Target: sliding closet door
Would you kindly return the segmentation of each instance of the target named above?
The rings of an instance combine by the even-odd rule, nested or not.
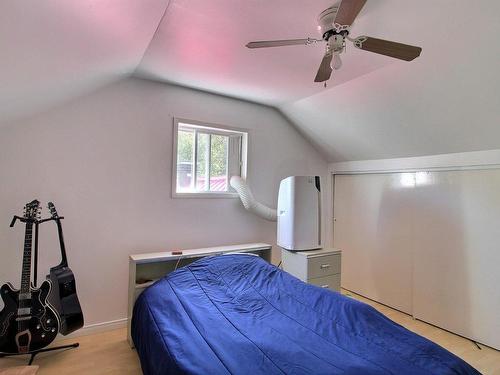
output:
[[[496,348],[500,348],[500,169],[478,170],[432,172],[422,176],[415,190],[417,203],[415,213],[416,235],[415,239],[414,268],[413,314],[417,318]]]
[[[392,173],[386,174],[335,175],[334,210],[334,246],[342,250],[342,284],[344,288],[408,313],[412,312],[412,288],[413,204],[412,191],[414,186],[409,174]]]

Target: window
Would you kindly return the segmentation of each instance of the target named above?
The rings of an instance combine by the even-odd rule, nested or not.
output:
[[[246,169],[247,132],[217,125],[204,124],[193,121],[174,119],[174,159],[173,188],[174,196],[215,197],[227,197],[236,195],[229,182],[231,176],[236,175],[245,177]]]

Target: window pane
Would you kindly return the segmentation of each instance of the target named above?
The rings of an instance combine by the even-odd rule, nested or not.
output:
[[[229,137],[220,135],[213,134],[211,137],[211,152],[210,175],[210,191],[227,191],[227,187],[228,183],[227,178],[227,157],[228,143]]]
[[[194,132],[186,131],[179,131],[177,134],[177,192],[185,192],[191,190],[193,182],[193,177],[192,173],[193,169],[193,156]]]
[[[175,176],[177,193],[196,193],[213,192],[226,193],[232,191],[229,185],[229,176],[242,174],[242,168],[246,168],[246,151],[247,133],[219,128],[183,123],[179,122],[177,132],[177,175]]]
[[[197,155],[197,165],[196,188],[197,191],[208,191],[208,181],[209,165],[208,167],[209,160],[208,156],[209,148],[209,141],[210,135],[208,134],[198,132]]]

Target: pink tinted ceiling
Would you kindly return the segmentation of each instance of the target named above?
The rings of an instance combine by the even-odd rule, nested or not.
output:
[[[272,0],[142,0],[46,0],[40,1],[18,0],[5,0],[0,2],[0,44],[2,48],[2,59],[0,67],[0,124],[14,117],[29,115],[133,73],[140,76],[206,90],[272,105],[280,106],[325,91],[321,84],[314,83],[313,79],[324,52],[324,44],[253,50],[246,49],[244,45],[251,40],[310,37],[317,37],[317,14],[332,4],[333,0]],[[335,72],[328,89],[334,87],[386,65],[399,63],[386,57],[363,53],[349,46],[341,70]],[[368,1],[352,29],[355,35],[365,32],[384,37],[388,27],[381,27],[380,15],[388,10],[382,6],[388,0]]]
[[[38,111],[69,97],[75,96],[133,72],[140,61],[154,33],[167,5],[168,0],[87,0],[83,1],[69,0],[47,0],[39,1],[17,0],[1,0],[0,5],[0,43],[1,47],[0,78],[0,122],[16,116]]]
[[[324,44],[250,50],[244,46],[248,41],[308,37],[319,38],[317,31],[317,15],[332,4],[332,0],[309,1],[305,0],[251,0],[245,1],[223,0],[172,0],[158,30],[136,72],[138,76],[184,85],[272,105],[278,105],[316,94],[325,90],[322,84],[314,83],[313,80],[324,52]],[[341,70],[334,72],[334,79],[328,83],[329,87],[337,86],[395,61],[389,58],[360,51],[349,45],[347,52],[343,56],[344,64]],[[364,7],[352,31],[358,34],[377,25],[369,16],[382,2],[373,0]]]

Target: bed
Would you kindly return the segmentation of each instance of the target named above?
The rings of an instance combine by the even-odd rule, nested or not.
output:
[[[236,254],[203,258],[166,276],[145,290],[139,297],[135,305],[132,323],[132,334],[144,374],[404,374],[480,374],[476,370],[459,358],[441,347],[395,323],[368,305],[337,293],[304,283],[258,257],[250,255]]]

